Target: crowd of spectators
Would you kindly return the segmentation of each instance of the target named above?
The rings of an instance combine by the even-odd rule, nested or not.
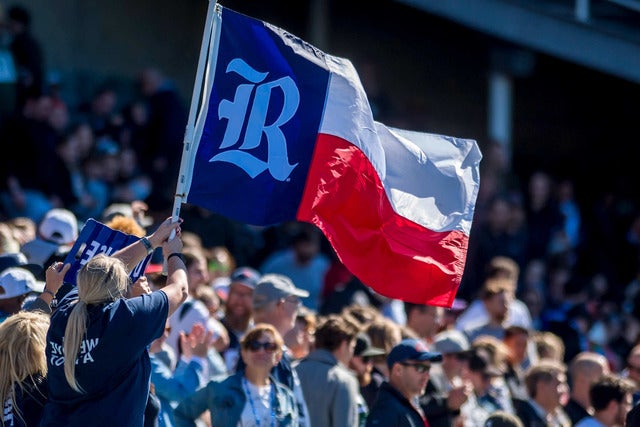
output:
[[[140,339],[150,358],[151,389],[136,388],[136,411],[146,404],[144,423],[153,419],[161,425],[263,425],[301,425],[317,427],[353,425],[417,425],[416,420],[427,420],[430,426],[520,425],[578,425],[580,418],[595,417],[606,425],[620,422],[609,406],[615,403],[625,415],[631,408],[630,396],[640,390],[640,205],[614,191],[594,196],[595,206],[580,204],[571,177],[556,177],[542,169],[522,178],[508,167],[501,144],[485,143],[480,188],[463,281],[451,308],[405,303],[379,295],[357,279],[341,263],[320,231],[311,224],[292,222],[270,227],[252,227],[187,204],[181,210],[180,257],[190,290],[178,309],[175,295],[167,319],[157,318]],[[12,150],[0,159],[0,334],[0,393],[5,411],[1,425],[37,425],[36,407],[44,408],[51,396],[62,407],[60,394],[81,394],[90,384],[82,372],[68,385],[68,369],[47,361],[59,388],[48,392],[42,335],[49,323],[48,317],[26,315],[24,310],[71,310],[68,299],[43,271],[53,265],[58,270],[86,221],[94,219],[139,237],[157,232],[171,211],[186,120],[186,104],[159,69],[140,70],[137,96],[126,100],[109,84],[101,85],[87,101],[72,106],[45,81],[41,49],[29,32],[29,13],[21,8],[11,8],[7,15],[18,76],[14,109],[0,116],[0,141]],[[159,249],[134,291],[109,295],[108,302],[154,294],[168,285]],[[39,359],[5,358],[6,345]],[[65,331],[58,325],[56,339],[61,342]],[[25,333],[38,342],[24,342]]]

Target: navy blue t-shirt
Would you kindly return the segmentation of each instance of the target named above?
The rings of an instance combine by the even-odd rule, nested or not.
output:
[[[51,318],[51,325],[47,335],[46,351],[48,368],[49,400],[45,406],[41,426],[141,426],[148,397],[151,371],[147,345],[163,334],[168,312],[168,299],[165,293],[160,291],[130,299],[121,299],[106,304],[88,306],[89,320],[86,334],[77,357],[75,373],[77,381],[86,393],[78,393],[69,386],[64,374],[63,337],[69,316],[73,307],[72,303],[78,296],[75,288],[61,302]]]
[[[27,427],[39,425],[42,414],[43,408],[46,402],[47,387],[46,378],[39,374],[28,377],[19,384],[14,384],[13,387],[15,394],[15,401],[9,398],[4,403],[3,413],[0,417],[0,425],[15,427]]]

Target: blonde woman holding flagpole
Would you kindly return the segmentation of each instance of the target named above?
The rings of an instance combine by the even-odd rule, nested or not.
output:
[[[51,318],[46,347],[49,389],[49,400],[45,406],[41,426],[92,427],[102,426],[139,427],[143,425],[145,409],[149,393],[151,369],[148,348],[151,342],[163,334],[167,318],[177,310],[188,294],[187,275],[181,252],[180,220],[173,222],[170,217],[162,223],[156,231],[110,256],[99,254],[87,261],[78,272],[76,288],[68,293],[59,303]],[[129,271],[160,245],[167,265],[167,285],[160,290],[131,298],[125,298],[130,284]],[[55,266],[49,267],[56,270],[58,275],[63,275],[63,269]],[[56,271],[52,271],[50,276],[56,276]],[[174,232],[176,237],[168,239]]]

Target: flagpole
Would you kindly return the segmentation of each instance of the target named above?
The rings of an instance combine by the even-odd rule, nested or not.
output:
[[[190,109],[183,142],[183,150],[178,178],[172,211],[172,222],[176,222],[179,217],[181,205],[184,199],[185,178],[192,164],[190,160],[192,155],[194,132],[197,111],[202,89],[204,72],[207,61],[207,53],[210,47],[211,37],[213,33],[214,17],[217,7],[217,0],[209,0],[208,8],[196,74],[191,101]],[[171,239],[176,234],[172,232]]]

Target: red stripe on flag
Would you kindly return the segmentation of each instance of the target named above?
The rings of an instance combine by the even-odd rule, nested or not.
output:
[[[364,283],[384,296],[409,302],[450,307],[455,297],[464,268],[469,237],[460,231],[434,232],[396,213],[391,206],[379,177],[364,153],[351,143],[335,136],[320,134],[318,137],[297,219],[313,223],[321,229],[346,267]]]

